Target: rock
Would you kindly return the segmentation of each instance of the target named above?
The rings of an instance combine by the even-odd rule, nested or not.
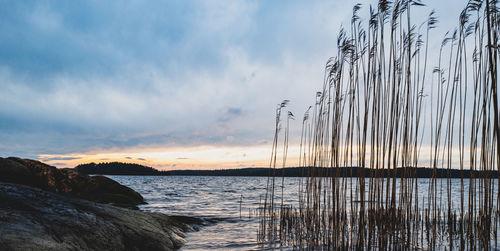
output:
[[[135,208],[136,205],[144,203],[143,197],[135,191],[113,180],[103,176],[90,176],[79,173],[72,169],[61,169],[33,160],[10,157],[8,158],[0,158],[0,182],[5,182],[25,185],[38,188],[45,190],[74,196],[96,202],[112,204],[119,206]]]
[[[143,212],[97,203],[22,185],[0,183],[0,246],[2,250],[173,250],[182,246],[185,242],[183,232],[190,230],[189,226],[181,222],[181,218],[175,218],[159,214]],[[29,168],[24,168],[16,166],[23,172],[28,172]],[[191,221],[197,220],[187,219]]]

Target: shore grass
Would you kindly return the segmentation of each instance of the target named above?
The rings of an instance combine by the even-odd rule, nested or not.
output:
[[[363,7],[358,4],[354,6],[350,27],[341,30],[337,38],[338,54],[327,61],[322,89],[316,93],[316,103],[306,110],[302,122],[299,165],[306,168],[299,188],[297,206],[288,205],[283,198],[283,176],[281,183],[281,197],[277,189],[276,167],[282,157],[282,168],[286,166],[290,113],[285,112],[287,100],[279,104],[276,110],[276,124],[266,194],[259,212],[260,222],[258,238],[262,245],[291,246],[297,249],[329,250],[334,249],[432,250],[445,248],[450,250],[489,249],[496,248],[500,210],[498,184],[500,176],[493,177],[490,172],[499,168],[500,144],[497,89],[496,91],[499,27],[498,2],[475,0],[467,2],[458,19],[458,26],[443,36],[438,55],[433,55],[433,69],[429,65],[429,45],[438,36],[432,33],[438,22],[435,11],[431,11],[426,19],[415,22],[411,13],[425,4],[419,0],[390,1],[380,0],[377,6],[369,6],[367,19],[359,17]],[[420,165],[427,165],[435,171],[428,184],[427,193],[419,193],[419,180],[414,170]],[[452,169],[470,170],[469,178],[460,177],[458,197],[450,174]],[[369,174],[353,177],[344,167],[370,168]],[[437,171],[440,167],[448,170],[448,178],[437,179]],[[279,137],[283,137],[283,154],[279,154]],[[287,115],[283,131],[282,113]],[[402,168],[402,174],[397,177],[396,170]],[[424,158],[421,150],[426,149]]]

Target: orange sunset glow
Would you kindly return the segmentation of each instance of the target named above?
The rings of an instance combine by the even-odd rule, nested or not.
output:
[[[39,158],[46,163],[62,168],[72,168],[79,164],[94,162],[94,163],[109,162],[120,162],[135,163],[152,167],[161,170],[203,169],[207,170],[258,167],[269,167],[270,146],[263,145],[254,147],[223,147],[203,146],[187,148],[147,149],[130,149],[127,151],[111,151],[80,153],[64,155],[40,155]],[[289,147],[290,155],[298,153],[299,149],[295,147]],[[287,159],[293,165],[298,160],[292,156]]]

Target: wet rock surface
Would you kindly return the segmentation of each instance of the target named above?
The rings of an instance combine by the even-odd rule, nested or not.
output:
[[[118,206],[133,208],[139,204],[144,203],[143,197],[135,191],[109,178],[102,176],[90,176],[78,173],[75,169],[58,169],[54,167],[35,160],[15,158],[14,156],[7,158],[0,158],[0,182],[20,184],[38,188],[53,192],[70,195],[80,198],[96,202],[112,204]]]
[[[93,202],[22,185],[4,183],[0,183],[0,246],[2,250],[175,250],[184,244],[184,232],[192,230],[189,224],[182,223],[183,217],[179,218],[153,213],[142,212]],[[197,219],[188,219],[193,222]]]

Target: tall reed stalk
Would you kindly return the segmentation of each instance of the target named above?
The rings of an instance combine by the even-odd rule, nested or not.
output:
[[[284,168],[281,172],[281,194],[276,191],[277,158],[282,158],[282,168],[286,166],[289,138],[289,124],[292,114],[288,112],[285,130],[281,130],[281,113],[289,101],[281,102],[277,107],[275,129],[266,194],[260,212],[259,242],[273,247],[288,246],[298,249],[325,250],[340,249],[425,250],[447,249],[451,250],[492,249],[497,247],[500,210],[500,175],[493,175],[500,165],[500,141],[497,88],[497,67],[499,44],[500,19],[497,0],[470,0],[459,16],[457,28],[446,34],[436,55],[429,56],[429,46],[436,36],[430,34],[439,21],[432,10],[427,19],[414,22],[412,13],[425,4],[416,0],[379,1],[377,7],[369,6],[369,17],[365,23],[360,16],[362,5],[354,5],[350,28],[341,30],[337,38],[338,54],[327,61],[322,89],[316,93],[316,103],[306,110],[302,123],[298,163],[303,170],[298,193],[298,205],[288,205],[284,193]],[[278,137],[283,134],[283,156],[278,156]],[[429,171],[431,179],[419,179],[419,171]],[[451,175],[457,169],[461,171],[458,181]],[[426,163],[428,168],[418,168]]]

